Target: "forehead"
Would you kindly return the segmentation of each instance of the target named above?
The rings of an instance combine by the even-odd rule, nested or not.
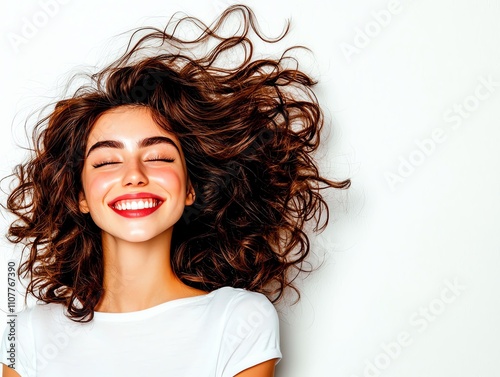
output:
[[[104,140],[131,141],[141,140],[149,137],[160,136],[166,136],[172,139],[180,149],[180,144],[178,139],[174,133],[166,131],[157,124],[153,118],[150,109],[143,107],[134,107],[122,106],[107,111],[100,116],[93,126],[88,138],[86,150],[88,150],[93,143]]]

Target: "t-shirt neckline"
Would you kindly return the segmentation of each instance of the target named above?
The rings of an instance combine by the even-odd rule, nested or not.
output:
[[[153,316],[163,312],[168,309],[205,300],[214,296],[218,291],[225,287],[221,287],[206,294],[186,297],[170,300],[160,304],[141,310],[129,312],[112,312],[114,313],[106,312],[100,312],[94,311],[94,319],[100,321],[125,321],[138,320]]]

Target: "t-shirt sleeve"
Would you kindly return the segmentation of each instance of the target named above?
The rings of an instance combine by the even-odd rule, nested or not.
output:
[[[30,320],[31,316],[31,310],[27,309],[21,312],[16,316],[7,317],[7,325],[4,331],[0,345],[0,362],[12,368],[22,377],[35,377],[34,364],[34,360],[35,354]]]
[[[282,357],[280,349],[279,318],[274,306],[263,294],[247,291],[235,298],[227,314],[228,318],[223,336],[223,346],[222,359],[224,363],[222,377],[231,377],[248,368],[271,359],[277,359],[276,364]]]

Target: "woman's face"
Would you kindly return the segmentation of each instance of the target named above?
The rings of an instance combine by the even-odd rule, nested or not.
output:
[[[89,212],[93,220],[103,230],[103,237],[107,235],[131,242],[141,242],[149,240],[171,229],[182,215],[185,206],[194,203],[194,190],[189,182],[183,153],[179,142],[175,135],[164,130],[156,124],[147,108],[122,106],[108,111],[101,115],[94,125],[87,142],[82,178],[83,191],[80,195],[80,210],[85,213]]]

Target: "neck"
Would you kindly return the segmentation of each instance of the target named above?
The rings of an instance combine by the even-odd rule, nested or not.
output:
[[[170,260],[170,249],[172,234],[172,229],[169,230],[146,242],[129,242],[115,238],[107,233],[103,234],[104,278],[104,294],[95,310],[106,312],[128,312],[142,310],[174,299],[206,293],[188,286],[181,282],[171,269]]]

